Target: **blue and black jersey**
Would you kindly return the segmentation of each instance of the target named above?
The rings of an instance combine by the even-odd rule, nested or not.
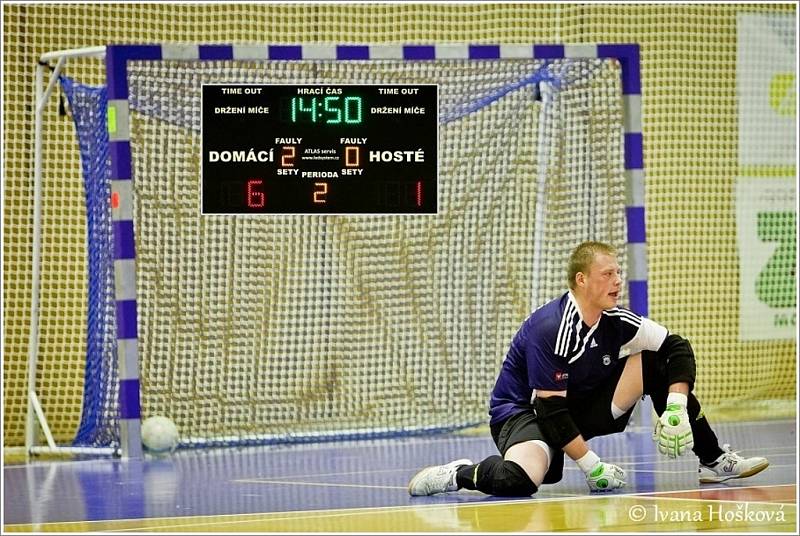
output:
[[[669,333],[666,328],[625,308],[619,307],[603,311],[598,321],[592,326],[585,325],[578,306],[570,291],[537,309],[527,318],[513,339],[492,392],[490,402],[490,424],[496,424],[519,412],[529,408],[537,390],[565,391],[577,394],[587,393],[598,387],[624,365],[627,356],[646,350],[658,350]]]

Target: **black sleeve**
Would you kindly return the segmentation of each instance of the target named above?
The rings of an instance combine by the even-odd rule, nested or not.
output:
[[[581,435],[569,412],[567,400],[564,396],[551,396],[546,398],[536,397],[533,402],[533,408],[537,417],[537,422],[545,438],[546,443],[551,446],[556,448],[561,449],[576,437]]]
[[[669,334],[664,341],[657,353],[659,358],[666,363],[667,380],[670,385],[679,382],[688,382],[690,389],[693,389],[696,375],[696,365],[694,353],[689,341],[678,335],[673,334]]]

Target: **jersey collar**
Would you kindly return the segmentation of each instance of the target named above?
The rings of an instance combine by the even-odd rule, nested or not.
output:
[[[571,289],[567,291],[568,300],[573,304],[581,321],[583,321],[583,316],[581,310],[577,301],[573,294]]]
[[[580,307],[576,299],[573,294],[571,288],[567,293],[569,301],[573,304],[582,323],[588,327],[591,328],[597,325],[601,320],[603,315],[601,314],[596,322],[590,327],[585,321]]]

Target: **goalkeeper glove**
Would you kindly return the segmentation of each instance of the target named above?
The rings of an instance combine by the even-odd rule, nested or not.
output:
[[[653,438],[658,444],[658,450],[669,457],[674,458],[681,456],[693,446],[693,436],[686,407],[687,397],[680,393],[669,393],[665,410],[656,423]]]
[[[603,462],[600,459],[594,452],[590,450],[581,458],[575,461],[585,473],[587,484],[591,492],[603,492],[621,488],[626,485],[626,476],[624,470],[617,466],[609,463]]]

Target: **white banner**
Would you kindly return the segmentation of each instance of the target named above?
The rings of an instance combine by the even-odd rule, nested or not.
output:
[[[740,340],[791,339],[796,338],[796,300],[797,296],[796,251],[797,226],[796,221],[797,183],[795,178],[765,178],[739,177],[736,204],[740,270]]]
[[[740,340],[791,339],[796,337],[796,309],[797,287],[796,260],[797,236],[796,210],[797,194],[796,157],[797,130],[796,111],[797,86],[796,73],[796,22],[793,14],[762,13],[739,13],[737,21],[737,77],[739,136],[739,163],[741,172],[750,176],[739,176],[737,184],[736,212],[740,271]],[[787,178],[765,177],[765,167],[786,171]]]
[[[797,89],[795,43],[796,27],[794,14],[772,14],[739,13],[737,23],[737,84],[739,111],[739,161],[741,166],[782,166],[795,165],[796,129],[796,103]]]

